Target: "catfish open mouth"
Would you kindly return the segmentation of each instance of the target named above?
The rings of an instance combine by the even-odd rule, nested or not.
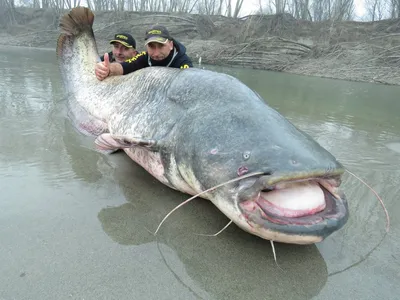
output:
[[[299,234],[304,233],[322,235],[327,235],[343,226],[347,220],[348,216],[347,201],[338,189],[339,183],[336,179],[307,179],[309,180],[291,181],[286,181],[280,182],[269,188],[259,191],[256,197],[244,201],[239,204],[244,216],[251,226],[261,226],[269,229],[291,233]]]

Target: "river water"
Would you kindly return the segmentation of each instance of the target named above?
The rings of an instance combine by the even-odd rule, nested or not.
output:
[[[0,299],[53,299],[277,299],[397,299],[400,294],[400,203],[398,199],[400,174],[400,87],[393,87],[235,68],[209,67],[235,76],[257,91],[266,101],[331,152],[351,171],[370,184],[383,199],[391,217],[390,231],[385,235],[385,215],[375,195],[351,175],[344,175],[343,187],[349,201],[350,217],[345,227],[317,245],[304,246],[275,244],[279,267],[275,264],[269,243],[232,226],[217,237],[198,236],[194,233],[216,233],[227,223],[227,219],[209,202],[200,200],[192,202],[174,213],[164,224],[156,239],[152,234],[164,216],[187,196],[165,187],[122,153],[106,156],[93,151],[93,139],[78,134],[65,117],[64,94],[54,51],[34,49],[3,47],[0,51],[0,255]]]

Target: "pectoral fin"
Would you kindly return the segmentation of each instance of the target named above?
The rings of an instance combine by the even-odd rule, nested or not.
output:
[[[153,149],[155,148],[157,143],[156,140],[146,139],[128,136],[121,136],[113,135],[109,133],[104,133],[96,138],[95,143],[97,149],[101,151],[106,151],[110,152],[110,151],[114,152],[120,149],[136,147],[143,147]]]

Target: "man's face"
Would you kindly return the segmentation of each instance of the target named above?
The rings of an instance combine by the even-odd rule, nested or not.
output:
[[[126,60],[131,58],[137,54],[137,51],[133,48],[129,48],[117,42],[113,43],[113,50],[112,48],[113,55],[116,61],[117,62],[121,63],[125,61]]]
[[[155,42],[151,42],[146,45],[146,49],[151,59],[158,61],[165,59],[170,53],[170,52],[173,48],[173,42],[168,40],[165,44]]]

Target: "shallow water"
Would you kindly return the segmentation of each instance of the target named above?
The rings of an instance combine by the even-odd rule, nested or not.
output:
[[[93,151],[93,139],[79,135],[65,118],[64,96],[54,51],[9,47],[0,49],[2,79],[0,83],[0,242],[0,299],[296,299],[397,299],[400,292],[400,227],[399,220],[400,204],[398,200],[400,172],[400,103],[398,99],[400,88],[242,69],[209,67],[237,77],[254,89],[271,105],[333,153],[345,166],[371,184],[384,200],[391,217],[390,233],[385,236],[385,216],[375,196],[357,180],[346,174],[343,187],[349,201],[351,217],[345,227],[317,245],[305,246],[275,244],[278,262],[282,270],[275,265],[269,242],[250,235],[232,225],[218,237],[202,237],[193,233],[215,233],[227,223],[227,219],[207,201],[196,201],[183,207],[167,220],[156,239],[148,231],[154,231],[165,214],[187,197],[164,186],[121,153],[105,156]]]

